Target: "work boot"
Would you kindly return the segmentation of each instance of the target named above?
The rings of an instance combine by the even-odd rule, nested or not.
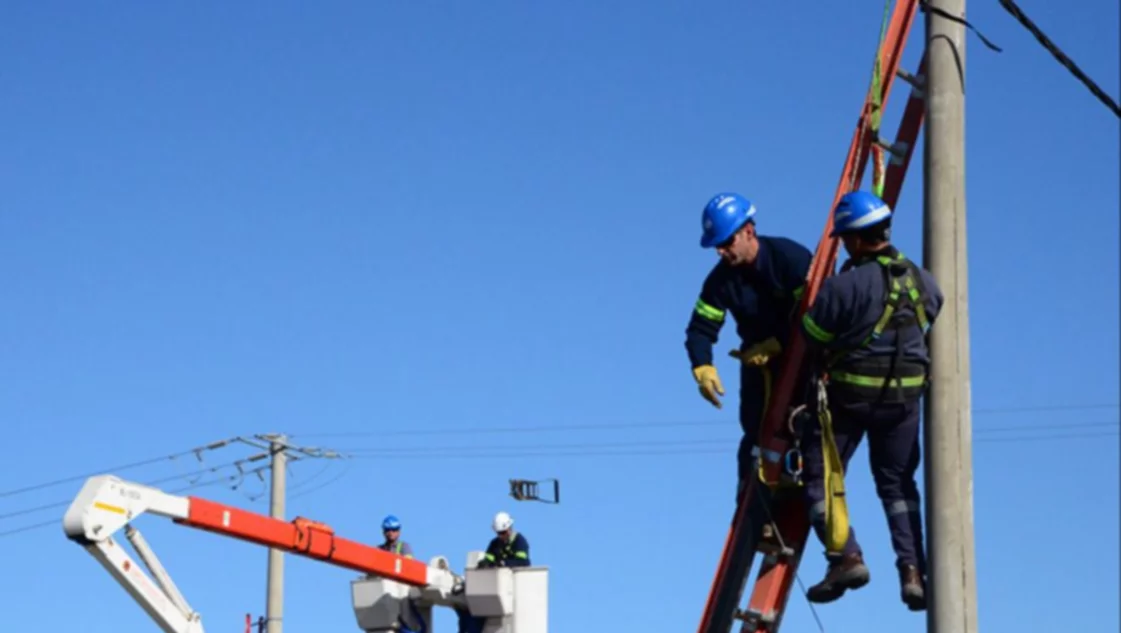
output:
[[[837,600],[849,589],[857,589],[867,584],[870,580],[870,572],[864,563],[861,553],[854,553],[836,557],[830,557],[830,563],[824,579],[807,590],[807,597],[810,602],[819,603],[827,603]]]
[[[920,611],[925,610],[926,606],[924,581],[917,567],[913,565],[902,565],[899,567],[901,588],[901,597],[903,601],[911,611]]]

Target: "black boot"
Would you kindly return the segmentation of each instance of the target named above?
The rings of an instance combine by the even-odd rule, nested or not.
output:
[[[830,557],[830,564],[824,579],[807,590],[807,597],[810,602],[819,603],[827,603],[837,600],[849,589],[857,589],[867,584],[870,580],[870,572],[864,563],[860,553],[843,555],[839,557]]]

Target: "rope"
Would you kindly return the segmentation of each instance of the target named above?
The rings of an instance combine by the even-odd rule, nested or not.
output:
[[[999,0],[1001,6],[1024,26],[1059,63],[1063,66],[1075,77],[1096,97],[1116,115],[1121,118],[1121,107],[1092,80],[1028,18],[1013,0]]]
[[[824,626],[812,602],[809,601],[808,592],[799,574],[795,569],[795,579],[802,591],[803,596],[821,633],[826,633]],[[763,498],[762,504],[775,535],[779,542],[780,547],[785,551],[787,546],[782,536],[778,526],[771,512],[769,500]]]
[[[871,86],[872,111],[869,124],[869,128],[873,136],[873,140],[879,137],[883,106],[882,97],[883,69],[882,51],[885,40],[890,17],[891,0],[886,0],[881,25],[880,36],[878,41]],[[872,189],[875,195],[882,198],[885,185],[886,172],[883,148],[873,142],[872,148],[873,166]]]
[[[873,67],[873,71],[868,93],[866,98],[871,99],[871,112],[868,124],[862,129],[858,151],[870,131],[874,137],[878,135],[882,111],[881,87],[882,83],[882,50],[890,20],[890,11],[893,0],[885,0],[884,11],[881,23],[880,36],[877,46]],[[878,195],[882,194],[883,184],[883,175],[873,172],[873,189]],[[855,178],[857,170],[855,164],[848,183],[848,190],[855,190],[858,184]],[[877,163],[881,163],[883,159],[882,155],[877,154],[877,147],[873,142],[872,151]]]

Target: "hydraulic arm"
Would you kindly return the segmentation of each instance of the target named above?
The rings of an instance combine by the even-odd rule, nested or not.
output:
[[[506,633],[546,633],[547,571],[543,568],[503,569],[468,569],[464,578],[452,573],[445,557],[437,557],[429,564],[336,536],[332,527],[300,517],[288,522],[193,496],[176,496],[145,485],[124,481],[109,474],[89,478],[63,517],[64,534],[92,555],[167,633],[204,633],[200,616],[191,609],[132,522],[144,513],[166,517],[181,525],[266,546],[359,572],[365,576],[352,582],[352,596],[359,625],[366,631],[397,631],[399,618],[429,621],[432,605],[454,606],[483,618],[492,631]],[[149,577],[112,536],[122,529],[153,577]],[[481,555],[480,551],[468,556],[468,567]],[[417,606],[429,614],[416,614]]]

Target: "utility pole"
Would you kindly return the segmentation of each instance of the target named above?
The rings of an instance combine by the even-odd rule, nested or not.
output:
[[[944,16],[965,17],[965,0],[930,0],[926,13],[927,55],[924,151],[924,266],[934,275],[945,296],[945,303],[930,335],[932,362],[931,388],[926,399],[924,416],[926,528],[928,545],[927,630],[931,633],[978,633],[973,520],[970,367],[965,211],[964,134],[965,32],[962,24]]]
[[[282,633],[283,607],[283,585],[284,563],[283,552],[271,547],[268,552],[267,587],[267,600],[265,621],[267,625],[266,633]],[[287,447],[285,435],[269,435],[271,462],[270,508],[270,517],[285,520],[285,493],[286,485]]]

